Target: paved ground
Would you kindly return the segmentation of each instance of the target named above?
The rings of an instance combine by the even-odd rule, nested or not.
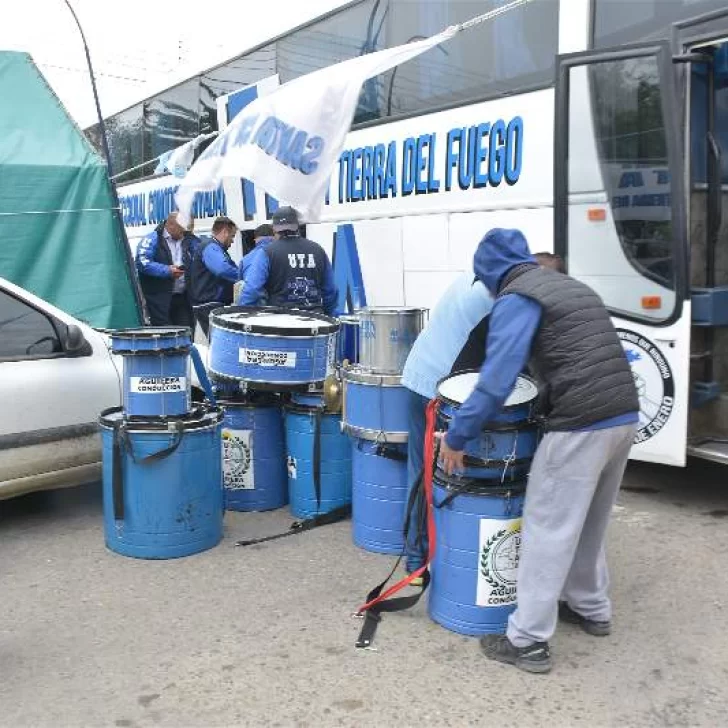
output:
[[[353,648],[359,624],[349,616],[367,589],[384,575],[391,560],[358,551],[350,542],[348,522],[254,548],[234,549],[233,540],[274,531],[291,523],[287,514],[227,514],[225,542],[205,554],[176,561],[146,562],[115,556],[104,548],[97,486],[0,502],[0,726],[87,726],[378,725],[611,726],[717,726],[727,724],[728,685],[728,479],[721,467],[698,463],[686,471],[641,465],[631,466],[612,527],[610,549],[616,607],[616,633],[607,639],[592,639],[571,626],[560,628],[552,644],[557,667],[549,676],[532,676],[483,660],[474,640],[452,634],[430,622],[422,604],[410,613],[386,616],[377,639],[378,652]]]

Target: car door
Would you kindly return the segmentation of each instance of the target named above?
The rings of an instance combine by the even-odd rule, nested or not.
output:
[[[101,452],[97,423],[99,413],[102,409],[120,404],[120,381],[103,335],[8,282],[0,281],[0,434],[0,498],[26,491],[64,485],[73,485],[98,477]]]

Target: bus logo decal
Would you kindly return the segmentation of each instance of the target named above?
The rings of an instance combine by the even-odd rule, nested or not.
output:
[[[626,357],[631,367],[640,402],[639,424],[634,443],[638,444],[646,441],[653,437],[665,426],[671,415],[675,401],[675,387],[673,375],[670,366],[662,352],[653,342],[636,332],[617,328],[617,333],[624,348]]]

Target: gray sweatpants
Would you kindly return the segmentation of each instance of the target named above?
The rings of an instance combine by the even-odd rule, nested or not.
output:
[[[522,536],[517,585],[518,608],[509,618],[507,636],[514,645],[520,647],[550,639],[555,631],[558,617],[558,599],[563,599],[579,614],[592,620],[605,621],[611,619],[611,607],[608,595],[608,574],[604,546],[607,527],[624,472],[637,425],[632,424],[599,430],[582,432],[552,432],[545,435],[535,455],[527,487],[522,524]]]

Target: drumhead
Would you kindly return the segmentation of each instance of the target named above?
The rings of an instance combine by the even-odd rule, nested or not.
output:
[[[231,330],[270,335],[291,336],[308,336],[334,333],[341,327],[337,319],[312,312],[266,307],[244,307],[232,306],[216,309],[210,314],[211,326]]]
[[[122,329],[110,330],[111,338],[140,339],[171,338],[178,337],[190,337],[191,333],[190,329],[185,327],[153,327],[145,327]]]
[[[439,397],[451,403],[459,405],[465,402],[476,386],[480,372],[473,371],[454,375],[442,381],[439,385],[437,391]],[[513,407],[529,403],[538,397],[538,390],[534,382],[525,376],[519,376],[513,390],[504,403],[504,407]]]

